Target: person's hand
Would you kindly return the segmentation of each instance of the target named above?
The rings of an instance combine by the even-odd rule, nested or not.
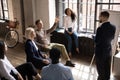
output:
[[[34,80],[41,80],[41,77],[39,73],[35,76],[36,79]]]
[[[57,16],[55,19],[55,23],[58,23],[59,22],[59,18]]]
[[[18,80],[24,80],[19,72],[17,75],[18,76]]]
[[[49,46],[47,45],[42,45],[43,48],[47,48]]]
[[[48,58],[48,55],[47,54],[43,54],[44,59],[45,58]]]
[[[49,60],[45,59],[43,59],[43,63],[48,64],[50,63]]]
[[[44,45],[44,48],[48,48],[48,45]]]
[[[68,30],[68,32],[70,35],[74,32],[69,32]]]

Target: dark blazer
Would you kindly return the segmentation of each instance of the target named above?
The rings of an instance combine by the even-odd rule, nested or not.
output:
[[[38,50],[36,49],[34,45],[30,39],[29,38],[26,42],[25,46],[26,58],[27,62],[32,62],[35,67],[40,69],[44,66],[47,65],[43,63],[43,59],[45,59],[42,55],[42,53]]]
[[[114,25],[113,26],[110,22],[106,22],[102,24],[97,30],[96,37],[95,36],[96,50],[97,51],[96,54],[97,54],[101,53],[99,54],[105,53],[105,54],[110,52],[103,52],[106,51],[110,51],[111,49],[111,42],[114,37],[116,29]]]

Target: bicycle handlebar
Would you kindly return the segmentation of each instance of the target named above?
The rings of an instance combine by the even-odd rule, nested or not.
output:
[[[18,24],[19,26],[19,21],[13,21],[8,20],[4,21],[6,22],[8,26],[6,27],[9,28],[17,28]]]

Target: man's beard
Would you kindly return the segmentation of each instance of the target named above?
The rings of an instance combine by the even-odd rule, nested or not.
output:
[[[102,23],[102,20],[99,20],[100,23]]]

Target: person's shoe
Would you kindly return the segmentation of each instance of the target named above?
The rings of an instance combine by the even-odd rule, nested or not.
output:
[[[66,66],[75,67],[75,63],[74,65],[71,61],[66,61],[65,67]]]
[[[72,57],[72,53],[70,51],[69,54],[68,54],[71,59]]]

